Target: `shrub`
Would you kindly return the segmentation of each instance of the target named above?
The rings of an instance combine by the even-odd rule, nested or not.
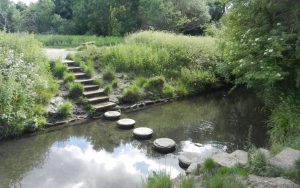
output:
[[[59,105],[58,109],[58,113],[61,118],[65,118],[71,116],[72,114],[73,106],[71,102],[69,101],[68,101],[64,103],[60,105]]]
[[[53,60],[55,61],[50,61],[50,65],[53,76],[54,76],[58,78],[63,78],[64,74],[66,70],[66,68],[60,60]]]
[[[170,85],[168,85],[166,84],[163,88],[163,89],[162,93],[163,97],[167,97],[172,98],[175,96],[175,92],[174,88]]]
[[[143,87],[146,82],[147,82],[146,78],[141,76],[141,77],[136,78],[133,82],[133,84],[137,85],[135,86]]]
[[[215,167],[216,169],[216,163],[211,159],[206,159],[203,164],[203,170],[206,171],[210,171],[214,169]]]
[[[90,66],[84,65],[80,64],[82,65],[80,65],[84,73],[86,73],[89,77],[93,77],[94,73],[94,68]]]
[[[82,95],[82,94],[84,90],[84,86],[80,83],[70,83],[68,86],[69,92],[69,96],[72,98],[77,98]]]
[[[73,60],[74,62],[75,58],[75,55],[70,53],[68,55],[67,53],[66,59],[69,60]]]
[[[122,102],[128,103],[135,102],[141,99],[142,97],[142,93],[141,89],[137,86],[136,85],[132,85],[124,89],[122,97]]]
[[[176,81],[176,91],[178,95],[178,96],[183,97],[187,95],[188,93],[188,91],[186,87],[182,81],[178,81],[177,83]]]
[[[118,80],[116,79],[115,78],[112,82],[112,86],[113,88],[117,88],[118,84]]]
[[[111,80],[115,79],[115,69],[113,67],[109,66],[108,66],[104,68],[103,73],[103,79],[107,80]]]
[[[95,84],[100,86],[101,88],[102,84],[102,80],[99,78],[95,78],[94,81]]]
[[[33,130],[45,124],[44,110],[48,105],[52,96],[58,92],[58,84],[54,81],[49,64],[42,51],[40,43],[35,40],[32,35],[20,34],[9,34],[0,32],[0,103],[0,140],[4,138],[19,135],[28,130]],[[40,113],[38,109],[44,109]]]
[[[153,172],[153,173],[149,175],[146,181],[146,183],[145,187],[148,188],[171,188],[172,186],[172,182],[170,178],[170,176],[165,173],[161,172],[157,173]]]
[[[166,82],[165,78],[162,76],[151,77],[144,85],[144,88],[148,91],[154,92],[158,92],[159,94],[162,93],[164,86]]]
[[[65,83],[73,82],[75,79],[75,75],[71,73],[65,72],[63,76],[63,79]]]
[[[104,89],[104,92],[108,95],[111,93],[112,89],[112,85],[111,84],[107,84]]]

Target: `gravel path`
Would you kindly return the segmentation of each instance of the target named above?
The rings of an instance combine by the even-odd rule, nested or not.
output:
[[[63,49],[54,49],[44,48],[43,51],[48,58],[49,59],[60,59],[62,60],[66,58],[67,54],[71,53],[75,53],[76,52],[75,50]]]

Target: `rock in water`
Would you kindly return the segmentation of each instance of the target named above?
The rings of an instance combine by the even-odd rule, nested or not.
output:
[[[105,112],[104,115],[105,119],[110,120],[116,120],[120,118],[121,114],[120,112],[116,111],[107,111],[109,112]]]
[[[199,153],[191,152],[185,152],[181,153],[178,159],[179,161],[180,166],[184,168],[187,168],[193,163],[199,164],[203,162],[206,159],[203,159]]]
[[[124,129],[128,129],[133,128],[135,124],[135,120],[129,119],[121,119],[117,121],[117,123],[119,127],[120,128]]]
[[[295,163],[299,158],[300,160],[300,151],[290,148],[286,148],[278,154],[273,157],[269,160],[270,164],[276,166],[285,170],[287,170],[293,167]]]
[[[249,184],[258,188],[300,188],[300,186],[299,186],[293,182],[289,180],[285,179],[281,177],[272,178],[270,177],[262,177],[250,174],[248,180]]]
[[[246,165],[248,162],[248,153],[244,151],[240,150],[237,150],[230,154],[229,154],[225,152],[221,152],[216,154],[212,156],[212,158],[215,162],[221,166],[230,167],[232,167],[238,164],[242,165]]]
[[[152,129],[144,127],[139,127],[141,128],[137,128],[133,130],[133,134],[135,138],[140,139],[148,139],[152,137],[153,131]]]
[[[153,144],[155,149],[160,152],[167,153],[173,152],[175,150],[176,146],[176,144],[174,140],[167,138],[158,138],[160,139],[156,139]]]

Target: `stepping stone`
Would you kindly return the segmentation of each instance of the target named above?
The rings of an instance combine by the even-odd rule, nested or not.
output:
[[[104,115],[105,119],[110,120],[116,120],[120,118],[121,114],[120,112],[116,111],[107,111],[109,112],[105,112]]]
[[[205,159],[201,157],[202,156],[198,153],[192,152],[185,152],[181,153],[178,159],[179,161],[180,166],[184,168],[188,168],[191,164],[195,163],[198,164],[202,163]]]
[[[122,120],[118,120],[117,123],[119,127],[120,128],[124,129],[128,129],[133,128],[135,124],[135,120],[129,119],[120,119]]]
[[[173,152],[176,148],[176,144],[174,140],[167,138],[158,138],[160,139],[156,139],[153,144],[155,149],[160,152],[167,153]]]
[[[153,131],[152,129],[144,127],[139,127],[141,128],[137,128],[133,130],[133,134],[135,138],[140,139],[148,139],[152,137]]]
[[[278,154],[273,157],[269,160],[270,164],[271,164],[277,167],[281,168],[285,170],[287,170],[293,167],[296,161],[300,159],[300,151],[290,148],[286,148]]]

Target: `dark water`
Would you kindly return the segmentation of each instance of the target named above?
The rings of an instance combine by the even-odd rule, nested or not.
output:
[[[263,146],[266,142],[265,116],[261,110],[261,105],[251,92],[243,91],[237,91],[229,95],[225,92],[219,92],[195,98],[153,107],[137,112],[127,113],[122,116],[136,119],[136,127],[144,126],[152,128],[155,133],[154,138],[149,141],[137,141],[133,139],[131,130],[120,130],[116,128],[115,122],[111,122],[98,120],[93,122],[66,128],[61,130],[21,139],[0,143],[0,187],[49,188],[128,188],[141,187],[144,178],[153,171],[167,171],[173,178],[184,171],[178,166],[178,153],[184,151],[191,151],[203,154],[217,150],[232,151],[236,149],[242,149],[248,146],[250,142],[257,146]],[[168,137],[174,139],[178,145],[177,150],[174,154],[162,155],[152,151],[152,141],[159,137]]]

